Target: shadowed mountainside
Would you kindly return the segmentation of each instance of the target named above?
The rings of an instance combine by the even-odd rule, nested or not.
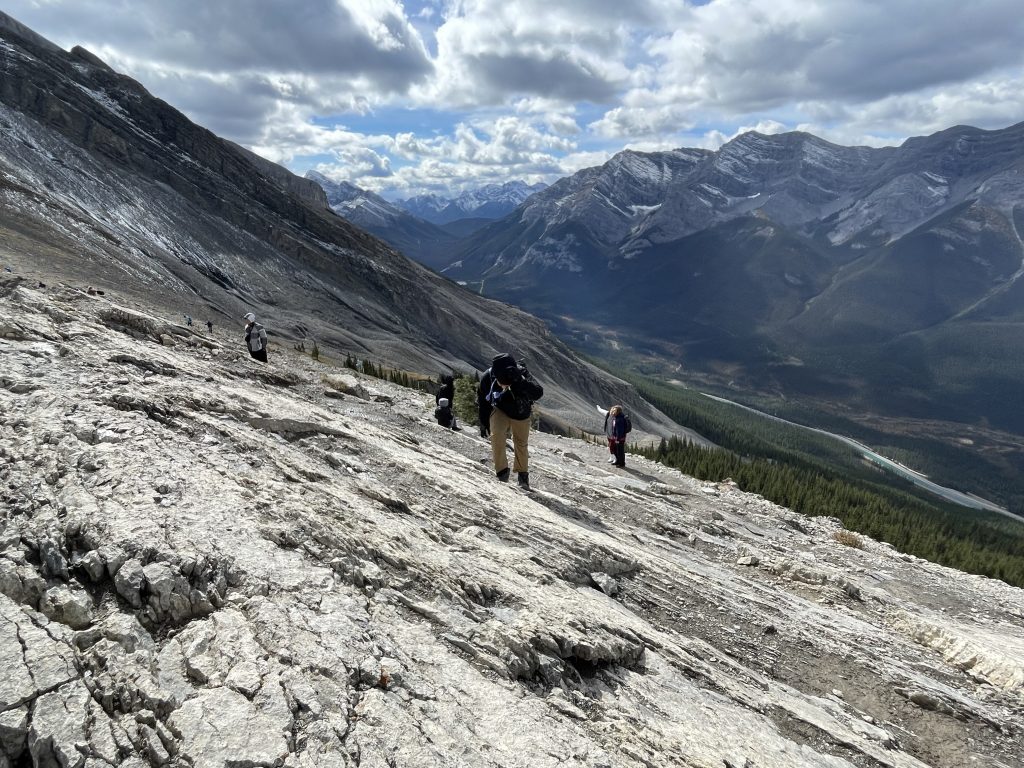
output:
[[[602,166],[584,170],[531,197],[511,215],[468,236],[445,274],[558,323],[575,339],[608,337],[743,390],[818,397],[888,414],[975,422],[981,420],[1024,434],[1024,402],[1014,392],[1024,373],[1024,358],[1016,353],[1024,328],[1024,219],[1024,123],[994,132],[959,126],[891,148],[841,147],[804,133],[744,134],[715,151],[688,149],[649,153],[623,151]]]

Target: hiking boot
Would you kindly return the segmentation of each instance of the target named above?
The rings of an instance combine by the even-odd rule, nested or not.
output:
[[[496,473],[497,479],[501,482],[508,482],[510,477],[510,470],[507,466],[506,468]]]
[[[527,491],[531,490],[529,483],[529,472],[519,472],[517,476],[517,481],[520,488]]]

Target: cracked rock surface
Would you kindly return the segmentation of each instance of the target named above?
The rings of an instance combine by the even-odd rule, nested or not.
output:
[[[63,287],[36,291],[8,280],[0,291],[0,635],[0,766],[291,766],[745,766],[749,768],[1018,766],[1024,763],[1024,603],[1021,590],[921,561],[869,540],[858,550],[836,542],[837,521],[803,518],[725,483],[711,486],[634,457],[625,471],[607,466],[604,448],[535,432],[531,435],[531,494],[494,481],[488,446],[469,431],[449,432],[433,423],[430,397],[273,349],[269,367],[250,361],[237,339],[207,338],[142,311]],[[343,400],[326,395],[325,375],[353,379]]]

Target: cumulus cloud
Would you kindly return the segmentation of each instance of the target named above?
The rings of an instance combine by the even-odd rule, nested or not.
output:
[[[935,0],[924,5],[916,0],[888,0],[884,3],[866,3],[861,0],[776,0],[769,5],[759,0],[719,0],[691,10],[687,22],[669,35],[649,38],[646,50],[661,62],[658,91],[667,99],[681,97],[696,106],[755,111],[803,100],[822,99],[861,103],[933,86],[963,82],[1009,66],[1019,68],[1024,61],[1021,44],[1024,39],[1024,19],[1015,0],[983,0],[968,4],[952,0]]]
[[[205,126],[268,157],[300,169],[316,165],[376,191],[408,194],[517,179],[546,181],[604,161],[623,148],[650,150],[684,146],[717,147],[744,131],[806,130],[836,143],[879,145],[965,123],[993,129],[1018,121],[1024,110],[1024,19],[1015,0],[865,2],[861,0],[640,0],[314,0],[296,4],[285,0],[8,0],[4,10],[61,46],[84,45]]]
[[[311,115],[338,112],[405,93],[415,83],[430,76],[434,68],[419,34],[406,18],[398,0],[307,0],[297,5],[287,0],[177,0],[173,3],[160,0],[54,0],[44,3],[27,0],[12,0],[7,11],[64,47],[81,45],[97,53],[115,68],[129,73],[155,93],[210,128],[225,132],[228,137],[246,144],[273,113],[278,100],[304,104]]]
[[[500,104],[519,96],[553,99],[566,103],[577,101],[608,102],[630,78],[629,56],[639,30],[664,18],[656,2],[645,0],[626,4],[613,0],[568,0],[556,3],[539,0],[464,0],[452,3],[437,33],[437,77],[413,92],[422,101],[458,104]]]

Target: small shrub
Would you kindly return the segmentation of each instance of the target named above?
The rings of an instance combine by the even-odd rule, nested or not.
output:
[[[863,539],[857,534],[851,531],[845,530],[841,530],[833,534],[834,540],[843,545],[859,549],[864,549],[864,544]]]
[[[454,398],[455,402],[451,404],[455,415],[459,422],[466,425],[477,425],[479,420],[478,415],[477,392],[477,383],[471,378],[459,375],[455,379],[455,393]]]
[[[313,360],[319,360],[320,355],[320,351],[318,345],[314,339],[311,352],[311,356]]]

